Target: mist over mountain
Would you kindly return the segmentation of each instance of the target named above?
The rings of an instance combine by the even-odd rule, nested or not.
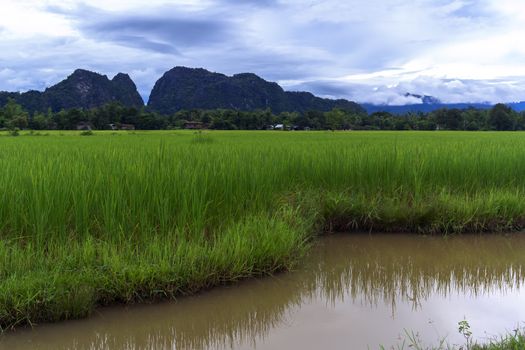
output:
[[[467,109],[472,108],[484,110],[492,108],[495,104],[487,103],[444,103],[438,99],[432,96],[416,94],[406,92],[403,97],[409,97],[420,101],[420,103],[401,105],[388,105],[364,103],[360,105],[370,114],[377,112],[386,112],[398,115],[409,113],[419,113],[417,112],[427,113],[441,109]],[[519,112],[525,110],[525,102],[510,102],[512,103],[505,103],[514,110]]]

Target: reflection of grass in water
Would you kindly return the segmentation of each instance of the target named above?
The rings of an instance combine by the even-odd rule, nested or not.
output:
[[[133,349],[229,349],[234,344],[247,344],[255,347],[258,337],[265,337],[271,329],[281,326],[291,308],[300,304],[298,291],[283,294],[280,284],[265,283],[261,281],[260,288],[254,290],[248,289],[230,296],[226,293],[221,303],[207,301],[203,302],[200,297],[190,298],[185,300],[166,311],[173,312],[173,319],[164,314],[160,320],[153,314],[140,315],[140,326],[129,328],[121,314],[111,317],[105,316],[92,332],[73,333],[71,340],[63,343],[62,349]],[[38,339],[34,343],[34,349],[38,349]],[[225,308],[225,304],[234,306]],[[6,336],[16,337],[16,334]],[[112,328],[117,329],[113,334]],[[0,337],[0,349],[2,344]]]
[[[307,289],[316,290],[313,286],[320,286],[323,296],[334,302],[349,294],[353,299],[361,298],[373,305],[382,302],[392,305],[393,310],[397,301],[410,302],[415,308],[431,294],[439,294],[445,296],[458,292],[476,296],[509,290],[518,290],[525,281],[525,255],[525,237],[515,236],[511,238],[500,236],[481,237],[473,236],[458,237],[445,239],[428,237],[411,237],[403,235],[381,236],[360,237],[351,245],[330,246],[326,251],[318,269],[314,269],[316,280],[309,281],[312,285]],[[336,263],[329,261],[343,255],[347,258],[344,263]],[[325,269],[322,264],[331,267]]]
[[[174,316],[157,320],[154,315],[141,316],[142,326],[122,333],[121,329],[114,334],[103,323],[87,338],[77,340],[85,344],[76,348],[97,349],[111,348],[140,349],[173,348],[231,348],[233,344],[245,343],[255,345],[255,341],[268,335],[272,329],[282,326],[293,309],[315,298],[322,298],[334,304],[348,297],[375,305],[382,302],[395,306],[398,302],[411,303],[417,308],[418,303],[436,293],[445,296],[457,293],[471,293],[475,295],[497,293],[509,289],[519,289],[525,278],[523,273],[525,264],[525,237],[517,235],[511,237],[499,236],[465,236],[449,238],[423,237],[400,235],[359,235],[340,237],[336,236],[323,238],[306,259],[302,271],[289,275],[265,279],[230,289],[220,293],[220,297],[207,299],[206,295],[185,300],[173,308]]]

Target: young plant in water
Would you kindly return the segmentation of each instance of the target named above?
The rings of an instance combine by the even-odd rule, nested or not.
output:
[[[472,339],[472,332],[470,328],[470,325],[467,320],[463,320],[459,322],[458,323],[458,332],[463,335],[464,339],[465,338],[466,342],[465,346],[461,346],[459,350],[470,350],[472,347],[473,342]]]

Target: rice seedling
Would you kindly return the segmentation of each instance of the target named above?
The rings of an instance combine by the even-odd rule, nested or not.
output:
[[[79,137],[77,132],[50,133],[46,138],[4,137],[0,140],[0,324],[3,330],[17,325],[87,316],[97,306],[118,302],[133,302],[193,293],[215,285],[290,268],[305,251],[311,237],[324,231],[405,231],[431,233],[449,233],[521,230],[525,224],[525,137],[521,133],[349,132],[332,133],[238,132],[209,132],[201,134],[179,131],[119,133],[120,137],[100,131],[96,137]]]

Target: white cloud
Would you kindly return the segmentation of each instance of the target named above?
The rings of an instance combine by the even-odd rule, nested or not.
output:
[[[303,87],[325,96],[353,98],[359,101],[382,103],[406,103],[405,92],[432,95],[446,102],[508,101],[525,100],[524,82],[525,78],[525,31],[522,24],[525,19],[525,4],[520,0],[351,0],[347,1],[329,0],[276,0],[256,1],[210,0],[149,0],[146,6],[143,0],[86,0],[82,2],[71,0],[1,0],[0,24],[0,89],[14,90],[41,89],[47,84],[57,82],[76,68],[88,68],[110,75],[123,71],[131,74],[144,97],[164,71],[176,65],[200,66],[229,74],[249,70],[270,80],[278,80],[289,88]],[[185,34],[192,35],[191,40],[183,40]]]
[[[58,37],[65,36],[69,36],[77,34],[65,18],[55,14],[44,11],[41,6],[42,3],[28,0],[8,1],[1,1],[0,22],[4,30],[1,34],[0,39],[1,41],[11,38],[19,40],[31,40],[31,38],[36,38],[44,36]]]

